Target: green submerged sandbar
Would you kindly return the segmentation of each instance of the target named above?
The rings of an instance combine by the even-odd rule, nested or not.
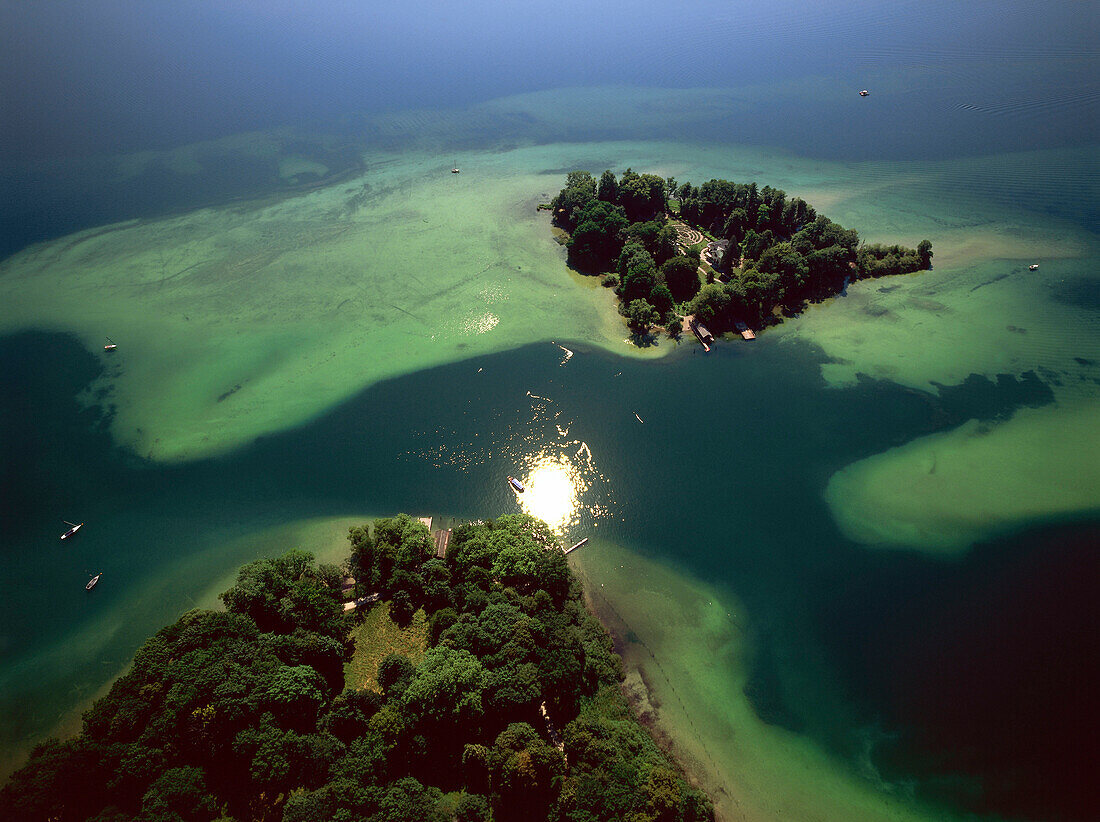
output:
[[[149,460],[180,461],[226,451],[268,432],[299,424],[378,380],[539,340],[583,340],[628,356],[662,356],[675,346],[635,349],[608,293],[570,272],[536,205],[556,189],[563,169],[604,165],[645,167],[681,179],[731,175],[767,181],[824,208],[872,242],[935,236],[936,269],[918,276],[855,284],[847,294],[772,332],[821,345],[831,361],[822,371],[832,384],[850,384],[859,372],[928,390],[977,374],[1018,373],[1039,367],[1062,377],[1057,396],[1075,404],[1074,417],[1096,434],[1094,367],[1100,356],[1095,312],[1060,296],[1086,275],[1096,240],[1065,220],[1007,209],[1014,186],[1031,185],[1037,205],[1047,203],[1073,153],[1048,151],[1024,158],[1038,181],[1021,181],[1012,164],[992,161],[842,165],[749,148],[614,142],[536,146],[463,154],[459,176],[434,152],[368,154],[363,176],[282,199],[208,208],[179,216],[99,228],[26,249],[0,264],[0,328],[11,332],[28,326],[73,332],[97,351],[106,335],[119,343],[102,386],[88,399],[111,405],[116,441]],[[866,490],[848,481],[845,493],[852,507],[871,512]],[[958,183],[969,175],[982,179],[981,195],[963,197]],[[1095,456],[1087,449],[1065,449],[1083,466]],[[1028,260],[1044,259],[1041,274],[1027,271]],[[985,479],[1007,475],[992,460]],[[889,531],[889,526],[869,524],[860,533]],[[1087,493],[1092,508],[1100,504],[1100,492]],[[917,529],[940,528],[930,520]]]

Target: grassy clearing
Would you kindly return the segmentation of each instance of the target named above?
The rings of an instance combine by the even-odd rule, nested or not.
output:
[[[404,628],[399,627],[389,616],[389,603],[381,602],[368,612],[360,625],[355,628],[351,635],[356,647],[351,660],[345,664],[345,688],[368,689],[381,692],[376,678],[380,662],[389,654],[405,655],[414,666],[423,658],[428,646],[428,622],[424,610],[417,610],[408,626]]]

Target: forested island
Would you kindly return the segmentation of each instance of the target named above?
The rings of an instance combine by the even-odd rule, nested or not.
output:
[[[71,739],[40,744],[0,792],[0,818],[24,820],[157,820],[264,820],[268,822],[509,822],[513,820],[671,822],[713,820],[711,802],[685,780],[633,715],[620,690],[621,663],[605,630],[583,606],[578,583],[550,529],[526,514],[458,526],[442,559],[423,523],[402,514],[350,531],[351,555],[344,568],[319,563],[300,550],[246,564],[222,599],[225,611],[192,610],[145,642],[128,671],[85,713],[82,733]],[[371,606],[348,611],[348,598]]]
[[[924,239],[914,250],[897,245],[860,244],[856,230],[846,229],[817,212],[803,200],[771,187],[712,179],[698,187],[652,174],[638,174],[628,168],[619,179],[609,169],[597,180],[588,171],[569,172],[565,186],[550,204],[554,224],[566,233],[570,265],[583,273],[603,275],[603,285],[614,288],[620,302],[619,309],[636,337],[644,337],[652,326],[664,325],[674,337],[681,331],[683,315],[691,316],[718,331],[734,329],[740,322],[760,326],[777,322],[782,314],[797,313],[807,303],[840,293],[848,282],[863,278],[906,273],[931,268],[932,243]]]

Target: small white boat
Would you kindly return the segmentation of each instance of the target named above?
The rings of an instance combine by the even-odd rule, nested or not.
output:
[[[1029,271],[1035,271],[1039,269],[1039,264],[1033,264],[1029,265]]]
[[[515,478],[511,476],[508,476],[507,479],[510,485],[516,492],[520,493],[524,493],[525,490],[523,485]]]
[[[863,97],[869,96],[870,92],[865,89],[860,91],[859,90],[859,94],[862,98]]]
[[[65,524],[71,527],[59,537],[62,541],[74,535],[84,524],[84,522],[77,524],[62,520]]]
[[[86,585],[86,590],[92,590],[96,585],[103,574],[100,572],[89,580],[89,581]]]
[[[639,423],[644,423],[644,420],[636,413],[638,412],[634,412],[634,416],[635,416]]]
[[[104,351],[115,351],[117,348],[117,344],[113,343],[113,342],[108,336],[107,340],[107,344],[104,345]]]
[[[456,174],[460,173],[460,169],[456,166],[458,165],[456,163],[452,168],[451,173]]]

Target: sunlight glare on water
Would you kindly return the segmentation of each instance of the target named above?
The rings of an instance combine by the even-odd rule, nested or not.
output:
[[[576,521],[579,511],[579,496],[588,486],[576,466],[566,456],[545,454],[539,456],[527,476],[522,479],[526,489],[519,502],[525,513],[543,520],[556,532],[560,533]]]

